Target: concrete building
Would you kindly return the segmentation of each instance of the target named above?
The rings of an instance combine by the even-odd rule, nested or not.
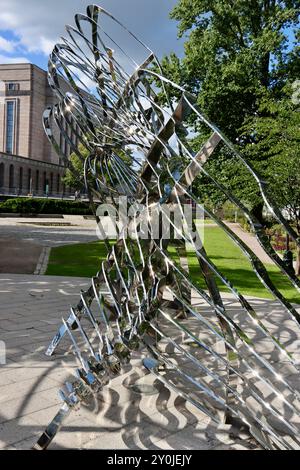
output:
[[[0,82],[1,86],[0,109],[0,194],[8,194],[25,195],[29,193],[37,195],[60,195],[66,191],[61,180],[65,170],[44,132],[42,121],[43,112],[47,106],[55,104],[56,98],[48,83],[46,72],[35,65],[26,63],[24,64],[0,64]],[[54,136],[68,155],[69,151],[67,144],[59,135]]]

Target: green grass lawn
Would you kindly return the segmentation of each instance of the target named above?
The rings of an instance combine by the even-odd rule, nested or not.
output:
[[[273,297],[256,276],[248,259],[243,253],[219,227],[206,227],[204,233],[204,245],[208,255],[218,268],[242,294],[264,298],[268,298],[272,299]],[[272,281],[287,299],[296,303],[300,303],[300,295],[288,280],[274,264],[265,264],[266,267]],[[201,287],[205,286],[203,279],[201,276],[196,257],[192,253],[188,254],[190,274],[192,279]],[[226,292],[230,292],[218,278],[217,282],[221,291]]]
[[[199,221],[195,222],[201,225],[202,223],[202,225],[205,224],[205,225],[208,224],[214,224],[215,222],[211,219],[200,219],[202,220],[197,220]]]
[[[45,275],[80,277],[92,277],[99,271],[101,262],[108,255],[103,241],[84,244],[69,245],[53,248],[51,250],[48,267]]]
[[[232,283],[242,294],[263,298],[272,298],[272,296],[264,287],[256,276],[252,269],[251,264],[242,252],[220,228],[205,226],[205,232],[204,245],[210,258],[218,268]],[[91,243],[72,245],[54,248],[51,251],[49,263],[46,275],[90,277],[96,274],[99,269],[101,261],[105,259],[107,254],[104,243],[100,241]],[[300,296],[283,274],[282,275],[277,267],[273,265],[265,265],[268,271],[272,280],[285,297],[291,301],[300,304]],[[197,283],[200,287],[205,287],[204,281],[201,275],[196,257],[190,252],[188,255],[190,274],[193,281]],[[171,247],[170,251],[174,261],[179,262],[176,247]],[[222,291],[226,292],[229,290],[218,280],[218,285]]]

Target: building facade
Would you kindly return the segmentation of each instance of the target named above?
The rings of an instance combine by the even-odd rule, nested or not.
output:
[[[42,116],[46,107],[55,104],[56,98],[48,83],[46,72],[33,64],[0,64],[0,83],[1,87],[0,108],[0,194],[21,195],[31,194],[36,195],[60,195],[70,192],[70,188],[65,188],[62,179],[65,169],[45,134],[42,121]],[[68,156],[70,152],[67,144],[59,135],[55,135],[57,140]]]

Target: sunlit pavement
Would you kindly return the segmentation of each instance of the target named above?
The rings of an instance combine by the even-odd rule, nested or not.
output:
[[[76,363],[67,338],[63,340],[55,356],[50,358],[45,356],[45,350],[60,325],[62,316],[67,317],[69,305],[78,303],[80,290],[87,286],[87,279],[22,275],[2,275],[0,277],[0,339],[6,347],[6,365],[0,365],[0,448],[17,449],[26,449],[32,446],[57,412],[61,403],[57,391],[64,381],[74,373]],[[234,437],[230,426],[214,426],[206,416],[172,392],[155,382],[159,392],[152,395],[144,395],[135,392],[130,386],[136,382],[150,384],[155,380],[145,372],[141,362],[141,356],[136,353],[130,366],[124,369],[124,373],[111,381],[95,403],[89,408],[83,407],[78,411],[73,411],[49,449],[77,448],[114,449],[247,449],[258,447],[247,435]],[[254,302],[258,311],[267,319],[266,323],[274,333],[276,328],[272,323],[272,317],[280,327],[280,339],[295,350],[295,359],[299,362],[299,338],[287,319],[280,321],[281,309],[277,304],[257,298]],[[239,315],[240,310],[232,299],[228,298],[228,306],[232,306],[233,315]]]
[[[46,246],[50,247],[75,243],[86,243],[90,241],[97,240],[96,229],[96,222],[92,219],[85,219],[81,216],[72,216],[68,215],[61,218],[0,218],[0,239],[8,237],[25,242],[30,242],[42,246]]]
[[[53,247],[71,244],[91,242],[97,240],[96,227],[95,221],[90,219],[85,219],[81,216],[65,216],[61,218],[0,218],[0,273],[29,274],[34,274],[43,256],[43,250]]]

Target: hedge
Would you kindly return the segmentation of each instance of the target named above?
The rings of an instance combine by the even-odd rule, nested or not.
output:
[[[77,201],[31,198],[13,198],[15,199],[10,199],[0,204],[0,213],[9,213],[32,214],[59,214],[82,215],[91,215],[92,212],[88,204],[83,202]]]

